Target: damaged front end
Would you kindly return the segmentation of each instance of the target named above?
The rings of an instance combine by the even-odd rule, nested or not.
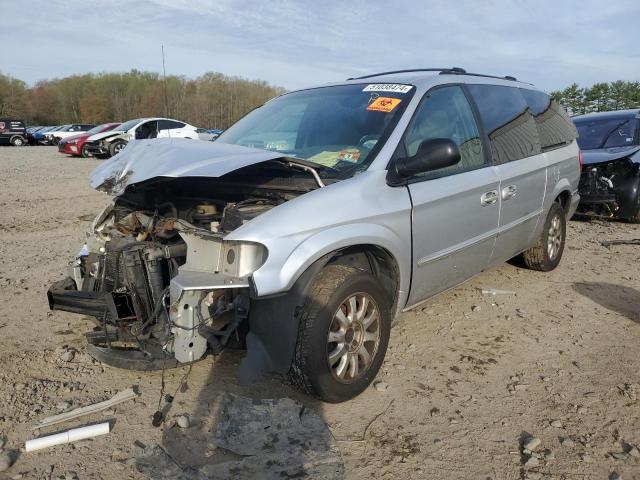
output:
[[[585,163],[582,172],[579,185],[579,191],[581,200],[577,213],[587,216],[617,218],[631,220],[638,219],[640,206],[639,202],[640,184],[640,164],[625,156],[625,157],[597,163]]]
[[[278,160],[249,166],[234,171],[217,169],[222,176],[151,177],[135,183],[126,183],[133,174],[115,163],[115,174],[104,175],[99,188],[122,193],[95,219],[84,245],[70,266],[69,277],[50,286],[48,300],[51,309],[87,315],[95,320],[96,328],[87,334],[88,351],[94,358],[113,366],[138,370],[153,370],[196,361],[209,351],[216,354],[232,342],[242,345],[247,331],[251,292],[251,275],[267,260],[268,250],[260,243],[225,240],[226,235],[258,216],[299,195],[318,188],[314,178],[297,169],[291,169]]]

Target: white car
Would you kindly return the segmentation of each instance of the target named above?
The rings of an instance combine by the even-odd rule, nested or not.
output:
[[[172,119],[162,118],[141,118],[139,119],[129,120],[113,130],[93,135],[85,143],[87,152],[97,158],[104,159],[115,155],[121,151],[127,145],[130,140],[134,140],[158,138],[177,138],[198,139],[199,137],[195,127],[184,122]]]
[[[90,124],[71,124],[69,125],[65,125],[63,128],[46,133],[43,136],[46,142],[53,145],[57,145],[61,139],[77,135],[82,132],[85,132],[93,128],[96,125]]]

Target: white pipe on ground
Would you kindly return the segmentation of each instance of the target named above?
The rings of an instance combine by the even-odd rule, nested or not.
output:
[[[104,423],[77,428],[68,430],[68,431],[42,437],[26,441],[25,446],[25,451],[28,452],[38,450],[57,445],[69,443],[109,433],[110,429],[109,421]]]

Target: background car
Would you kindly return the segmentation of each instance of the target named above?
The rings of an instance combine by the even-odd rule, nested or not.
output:
[[[579,187],[581,198],[578,212],[584,215],[611,217],[628,220],[634,223],[640,223],[640,109],[600,112],[573,117],[573,121],[579,133],[578,142],[583,154],[583,167]]]
[[[198,137],[200,140],[207,141],[212,141],[216,139],[222,132],[222,130],[216,129],[211,129],[197,128],[196,131],[198,133]]]
[[[48,143],[53,145],[57,145],[61,139],[69,137],[76,135],[81,132],[85,132],[93,128],[96,125],[90,124],[71,124],[63,126],[64,127],[54,131],[53,130],[45,134],[45,138],[48,138]]]
[[[87,140],[86,147],[87,152],[97,158],[104,159],[115,155],[121,151],[127,144],[131,140],[136,139],[169,138],[173,137],[177,138],[198,139],[198,134],[195,127],[184,122],[176,120],[164,118],[141,118],[127,121],[111,131],[93,135]]]
[[[60,140],[58,144],[58,150],[59,152],[74,156],[80,156],[86,158],[92,155],[85,149],[86,143],[89,137],[95,134],[111,131],[120,125],[120,123],[106,123],[97,126],[86,132]]]
[[[23,121],[15,119],[0,118],[0,144],[9,144],[15,146],[22,146],[27,144],[26,128]]]

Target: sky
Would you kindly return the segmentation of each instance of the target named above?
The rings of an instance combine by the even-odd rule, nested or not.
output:
[[[92,72],[123,72],[133,69],[162,72],[161,44],[165,48],[166,73],[194,77],[210,71],[252,79],[259,79],[290,89],[343,80],[348,77],[396,69],[457,66],[473,72],[514,76],[549,91],[563,88],[576,81],[581,87],[613,80],[640,80],[640,0],[606,2],[599,0],[451,0],[447,1],[391,0],[294,1],[290,0],[100,0],[0,0],[0,72],[22,79],[32,86],[38,80]]]

